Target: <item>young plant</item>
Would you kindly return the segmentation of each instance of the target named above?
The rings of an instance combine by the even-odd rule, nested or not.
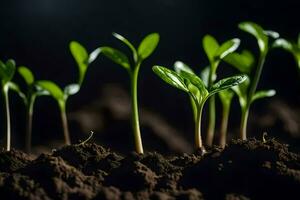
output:
[[[247,140],[247,125],[249,112],[251,104],[256,100],[261,98],[275,96],[275,90],[269,90],[257,91],[257,86],[261,76],[262,70],[267,54],[269,50],[269,37],[276,38],[280,35],[278,33],[271,31],[267,31],[258,25],[252,22],[243,22],[239,24],[239,28],[244,31],[254,36],[257,40],[259,48],[259,55],[258,59],[256,63],[256,69],[254,63],[255,63],[253,55],[248,51],[243,51],[241,54],[237,53],[233,53],[229,55],[225,58],[225,61],[237,68],[241,72],[246,73],[249,77],[246,81],[233,89],[238,96],[241,109],[240,139]]]
[[[46,91],[41,89],[42,88],[37,87],[35,78],[33,74],[30,69],[24,66],[21,66],[17,68],[20,75],[21,75],[25,82],[27,86],[26,98],[24,98],[24,102],[26,107],[26,122],[27,120],[26,127],[25,147],[26,152],[29,153],[31,152],[32,129],[33,111],[35,101],[37,97],[44,95],[48,95],[50,94]]]
[[[285,40],[287,39],[280,38],[276,40],[275,41],[273,45],[274,48],[282,48],[287,51],[291,53],[293,55],[296,62],[298,66],[299,72],[300,70],[300,32],[298,35],[298,40],[297,42],[291,41]]]
[[[10,152],[11,146],[11,126],[10,117],[9,98],[9,90],[13,90],[13,91],[17,92],[22,99],[26,99],[24,95],[21,91],[19,87],[16,83],[12,82],[12,77],[13,79],[16,69],[16,65],[14,60],[10,59],[5,63],[0,60],[0,70],[1,88],[4,98],[6,113],[6,150]]]
[[[77,83],[73,83],[68,85],[62,89],[58,85],[51,81],[45,80],[37,81],[37,86],[46,91],[57,101],[60,111],[62,120],[62,124],[64,135],[65,144],[70,145],[71,143],[68,126],[66,111],[66,104],[69,96],[73,95],[79,92],[85,76],[88,66],[96,59],[100,52],[99,48],[95,50],[92,53],[88,54],[85,48],[77,42],[73,41],[70,44],[70,50],[77,64],[79,72],[79,77]]]
[[[240,41],[239,39],[235,38],[227,41],[220,45],[214,37],[210,35],[206,35],[203,39],[203,47],[209,61],[210,67],[208,78],[208,87],[212,87],[215,81],[214,77],[216,77],[216,72],[221,60],[227,56],[229,54],[233,52],[239,47]],[[215,105],[215,98],[216,97],[212,96],[209,101],[209,120],[206,141],[207,146],[211,146],[213,142],[214,135],[215,129],[216,114]]]
[[[180,72],[176,72],[160,66],[154,66],[153,71],[163,80],[167,83],[174,87],[179,89],[187,93],[190,97],[193,102],[193,112],[196,113],[195,122],[195,148],[203,152],[205,151],[204,147],[202,143],[201,130],[201,122],[202,112],[204,105],[208,98],[219,92],[227,89],[237,85],[246,80],[246,76],[242,75],[234,76],[227,78],[221,80],[214,84],[210,87],[206,87],[202,79],[196,75],[192,73],[185,70],[181,70]]]
[[[140,67],[143,61],[147,58],[153,53],[157,46],[159,42],[159,38],[160,38],[158,33],[152,33],[148,35],[144,38],[140,44],[137,49],[125,38],[117,33],[113,33],[113,36],[122,42],[129,47],[132,52],[133,62],[131,63],[126,55],[120,51],[111,47],[106,46],[104,47],[100,47],[101,52],[108,58],[117,64],[121,66],[126,69],[129,75],[131,83],[131,94],[132,116],[132,125],[134,137],[135,145],[135,149],[138,154],[143,154],[143,146],[141,137],[139,121],[138,102],[137,90],[138,78]]]

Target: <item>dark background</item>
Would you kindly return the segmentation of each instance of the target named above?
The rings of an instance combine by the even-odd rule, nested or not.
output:
[[[175,60],[181,60],[191,65],[196,70],[200,71],[208,62],[201,46],[203,36],[208,33],[214,35],[220,42],[237,36],[242,39],[241,49],[246,48],[251,50],[257,54],[257,46],[254,38],[238,30],[237,26],[239,22],[248,20],[256,22],[265,28],[278,31],[282,37],[295,40],[298,35],[300,26],[299,13],[300,2],[295,0],[275,1],[265,1],[257,0],[250,1],[174,0],[154,0],[150,1],[134,0],[75,0],[71,1],[55,0],[29,0],[25,1],[9,0],[0,0],[0,57],[2,61],[13,57],[19,65],[24,65],[32,69],[37,79],[47,79],[56,81],[61,87],[77,80],[77,69],[67,46],[71,40],[76,40],[83,44],[89,51],[103,45],[109,45],[130,53],[128,49],[112,37],[111,33],[116,32],[125,36],[137,46],[145,35],[152,32],[158,32],[161,36],[161,40],[156,51],[149,59],[145,61],[141,69],[139,83],[139,100],[142,107],[159,114],[169,124],[179,130],[188,141],[192,141],[193,122],[188,100],[185,94],[170,87],[157,78],[151,71],[151,65],[158,64],[171,67]],[[296,65],[291,55],[280,50],[273,50],[268,56],[259,88],[273,88],[277,90],[277,98],[293,108],[299,109],[300,80]],[[108,84],[115,84],[128,92],[128,77],[125,70],[101,56],[89,68],[85,82],[82,89],[78,95],[71,97],[68,106],[68,113],[75,112],[90,105],[94,101],[101,100],[103,87]],[[59,114],[55,102],[50,98],[45,97],[37,100],[35,110],[33,138],[34,145],[41,144],[48,144],[53,140],[62,140]],[[12,96],[13,145],[19,148],[23,147],[24,126],[24,109],[20,100],[13,93]],[[261,137],[263,131],[267,131],[271,135],[297,145],[297,136],[290,140],[291,136],[284,132],[282,124],[265,129],[256,128],[254,136]],[[254,117],[264,115],[271,100],[262,100],[253,106]],[[230,129],[237,130],[239,123],[239,108],[236,100],[234,103]],[[219,74],[231,74],[236,72],[223,63],[219,68]],[[1,126],[2,130],[1,138],[3,138],[5,125],[4,114],[2,114]],[[71,123],[71,131],[80,132],[76,124]],[[74,140],[86,137],[77,134]],[[16,82],[22,84],[20,77],[16,76]],[[160,149],[149,144],[149,149]],[[118,135],[112,140],[120,140]],[[124,142],[123,146],[131,147]]]

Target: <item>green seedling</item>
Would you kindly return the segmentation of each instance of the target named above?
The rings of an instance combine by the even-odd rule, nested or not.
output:
[[[275,90],[270,90],[256,91],[258,83],[260,79],[265,59],[270,48],[269,42],[269,38],[275,38],[279,37],[279,34],[273,31],[267,31],[258,25],[252,22],[243,22],[239,24],[239,28],[244,31],[254,36],[257,40],[259,48],[259,55],[255,68],[255,64],[254,56],[248,51],[244,51],[241,53],[233,53],[228,55],[225,59],[225,61],[237,68],[241,72],[246,74],[250,77],[247,80],[238,86],[233,88],[233,89],[239,98],[239,102],[241,107],[241,114],[240,137],[241,139],[246,140],[247,138],[247,125],[250,107],[255,100],[260,99],[266,97],[270,97],[275,95]]]
[[[46,91],[57,101],[60,111],[62,120],[62,124],[64,135],[65,144],[70,145],[71,143],[68,126],[66,111],[66,104],[69,96],[74,95],[79,92],[82,84],[85,77],[88,66],[96,59],[100,52],[100,49],[96,49],[90,54],[88,54],[85,48],[77,42],[73,41],[70,44],[70,50],[77,64],[79,72],[79,77],[77,83],[73,83],[68,85],[62,89],[58,85],[51,81],[45,80],[37,81],[37,86]]]
[[[11,146],[11,126],[10,117],[9,98],[9,90],[13,90],[13,91],[17,92],[22,99],[26,99],[25,95],[22,93],[19,87],[16,83],[12,82],[16,69],[16,65],[14,60],[10,59],[5,63],[0,60],[0,74],[1,84],[1,88],[4,98],[6,113],[6,150],[10,152]]]
[[[131,83],[131,94],[132,116],[132,125],[134,137],[135,145],[135,149],[138,154],[143,154],[143,147],[140,130],[138,106],[137,91],[138,78],[140,67],[143,61],[147,58],[153,53],[157,46],[159,42],[159,38],[160,38],[158,33],[152,33],[148,35],[144,38],[140,44],[137,49],[125,38],[117,33],[113,33],[114,38],[115,37],[129,47],[132,52],[133,60],[132,65],[131,63],[126,55],[120,51],[111,47],[100,47],[101,52],[108,58],[117,64],[121,66],[126,69],[129,75]]]
[[[33,74],[30,69],[24,66],[20,66],[18,69],[19,74],[21,75],[25,82],[27,86],[26,97],[24,101],[26,108],[26,116],[27,120],[26,127],[25,148],[26,152],[29,153],[31,152],[32,129],[33,111],[35,101],[37,97],[50,94],[46,91],[41,89],[42,88],[37,87],[35,78]]]
[[[214,83],[217,69],[222,59],[226,57],[229,54],[233,52],[239,47],[240,41],[239,39],[235,38],[227,41],[220,45],[214,37],[210,35],[206,35],[203,39],[203,47],[208,58],[210,66],[210,68],[208,76],[208,87],[212,87]],[[209,122],[207,132],[206,143],[208,146],[212,146],[215,130],[216,113],[215,106],[215,98],[216,97],[212,96],[209,101]]]
[[[206,87],[205,84],[201,78],[191,72],[188,72],[184,69],[179,72],[172,71],[167,68],[159,66],[154,66],[153,71],[164,81],[172,86],[185,92],[189,95],[193,102],[193,112],[196,113],[195,122],[195,148],[204,152],[205,150],[202,142],[201,131],[201,124],[202,112],[204,105],[208,98],[219,92],[227,89],[237,85],[246,80],[246,76],[242,75],[235,76],[223,79],[214,84],[210,87]]]
[[[299,72],[300,70],[300,32],[298,35],[298,40],[297,42],[291,41],[285,40],[287,39],[280,38],[276,40],[275,41],[273,45],[274,48],[282,48],[287,51],[291,53],[293,55],[296,62],[298,66]]]

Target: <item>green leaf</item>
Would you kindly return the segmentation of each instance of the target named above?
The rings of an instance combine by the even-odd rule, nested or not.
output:
[[[48,91],[52,97],[56,99],[58,101],[64,100],[64,93],[58,85],[51,81],[45,80],[40,80],[42,81],[37,81],[36,85],[42,89]]]
[[[174,71],[170,70],[167,68],[160,66],[153,66],[152,70],[163,80],[167,83],[174,87],[175,87],[186,92],[189,92],[189,90],[186,85],[185,86],[184,80],[179,74]]]
[[[22,76],[28,86],[33,84],[34,82],[35,81],[34,76],[29,68],[28,68],[24,66],[20,66],[18,69],[18,73]]]
[[[193,70],[186,64],[180,61],[176,61],[174,64],[174,70],[178,73],[180,74],[183,70],[184,71],[194,74]]]
[[[15,61],[11,59],[10,59],[5,63],[4,64],[1,60],[0,63],[0,76],[2,80],[3,85],[4,84],[12,80],[13,77],[15,73],[16,67]]]
[[[120,51],[116,49],[109,47],[100,47],[101,51],[106,57],[110,59],[117,64],[121,65],[122,66],[127,70],[130,70],[130,65],[129,60],[125,54],[124,54]]]
[[[293,44],[285,39],[282,38],[278,38],[280,39],[275,40],[272,46],[274,48],[281,48],[285,49],[285,50],[290,52],[293,53]]]
[[[238,76],[227,77],[229,78],[222,79],[216,83],[212,85],[212,86],[209,90],[209,92],[210,96],[216,93],[221,91],[235,86],[241,83],[247,79],[247,76],[245,75],[236,75]]]
[[[243,22],[239,24],[239,28],[244,31],[247,32],[252,35],[257,39],[259,48],[261,52],[262,53],[266,53],[268,49],[268,38],[265,34],[263,28],[257,24],[256,24],[252,22]]]
[[[217,50],[215,54],[215,57],[219,59],[223,59],[225,57],[229,54],[233,52],[239,47],[240,43],[240,39],[236,38],[229,40],[223,43]]]
[[[112,33],[114,37],[121,41],[128,46],[131,50],[133,54],[134,60],[137,61],[137,52],[135,48],[126,38],[121,35],[117,33]]]
[[[157,46],[159,42],[160,37],[158,33],[152,33],[148,35],[143,39],[138,48],[138,55],[143,59],[144,59],[150,56],[153,52]]]
[[[298,35],[298,46],[300,49],[300,32]]]
[[[10,82],[6,82],[8,83],[6,84],[8,88],[14,91],[21,97],[25,104],[27,103],[27,99],[25,95],[21,90],[20,88],[16,83],[9,81]]]
[[[252,69],[254,65],[254,57],[252,53],[249,51],[245,50],[240,53],[234,52],[228,55],[224,58],[224,61],[231,65],[243,73],[250,74]]]
[[[217,41],[213,36],[209,35],[205,35],[202,42],[203,47],[206,54],[211,64],[212,63],[214,62],[215,55],[218,49],[219,49],[219,45]]]
[[[274,90],[261,90],[263,91],[258,91],[254,94],[252,98],[251,103],[259,99],[267,97],[271,97],[275,95],[276,93],[276,91]]]
[[[250,84],[250,80],[248,76],[247,79],[243,82],[240,84],[236,86],[232,87],[232,90],[236,93],[239,98],[239,102],[241,107],[244,108],[245,108],[247,104],[248,94],[248,89]]]
[[[101,50],[102,49],[98,48],[96,49],[89,54],[88,63],[89,64],[90,64],[95,61],[98,56],[101,52]]]
[[[199,91],[202,94],[200,94],[202,98],[205,98],[208,94],[208,92],[204,83],[197,75],[187,72],[183,71],[182,72],[181,74],[183,78],[188,80],[192,84],[196,87],[197,87]]]
[[[79,92],[80,88],[80,85],[78,84],[71,84],[67,85],[64,89],[64,94],[68,96],[73,95]]]
[[[278,39],[280,36],[281,35],[277,32],[270,30],[264,30],[264,34],[274,39]]]
[[[200,77],[204,83],[207,88],[209,84],[209,82],[210,66],[205,67],[202,71],[201,70]],[[213,76],[212,79],[213,82],[216,80],[217,76],[216,74],[211,75]]]
[[[70,49],[71,53],[73,56],[76,62],[79,69],[79,81],[80,85],[82,83],[88,66],[88,62],[89,56],[85,48],[79,43],[75,41],[72,41],[70,44]]]

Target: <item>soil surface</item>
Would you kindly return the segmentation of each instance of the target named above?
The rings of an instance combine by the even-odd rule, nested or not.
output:
[[[273,139],[264,142],[253,139],[247,141],[233,140],[222,150],[216,147],[209,149],[207,154],[201,155],[196,153],[190,155],[186,154],[169,157],[165,157],[158,153],[147,153],[143,155],[131,154],[124,157],[93,143],[67,146],[55,151],[51,155],[43,154],[32,160],[28,155],[16,150],[8,152],[0,151],[0,199],[12,199],[16,200],[23,199],[41,200],[60,199],[81,199],[85,200],[92,199],[107,199],[114,200],[123,199],[127,200],[138,199],[168,200],[177,199],[223,199],[230,200],[263,199],[297,199],[300,195],[300,155],[290,152],[287,145],[282,144]]]

